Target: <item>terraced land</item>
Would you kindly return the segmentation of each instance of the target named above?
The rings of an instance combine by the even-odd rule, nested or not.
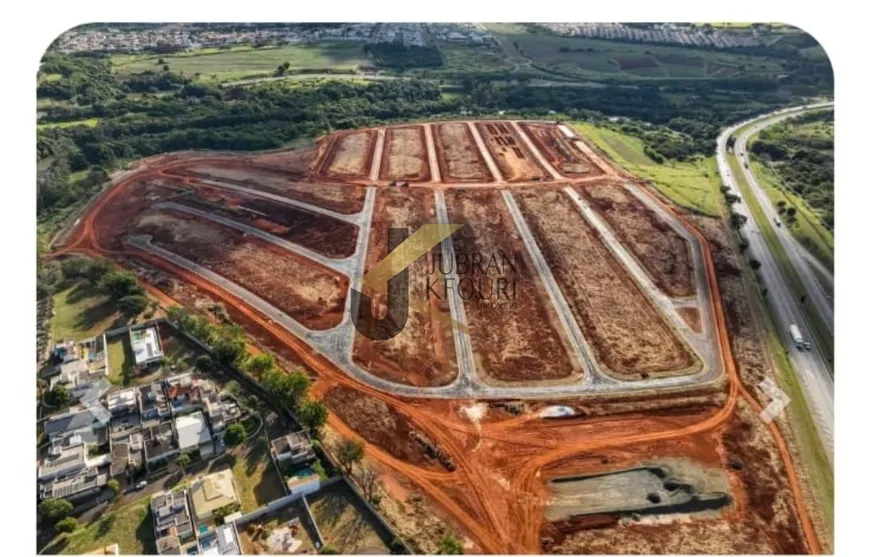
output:
[[[342,320],[348,283],[347,278],[304,258],[254,237],[246,237],[240,232],[181,213],[163,211],[145,213],[138,221],[135,233],[152,235],[152,243],[203,266],[252,292],[310,329],[319,330],[336,326]]]
[[[380,180],[424,182],[430,180],[430,172],[424,131],[422,126],[409,126],[407,127],[391,127],[387,129],[385,138],[383,160],[380,171]]]
[[[458,266],[460,293],[463,299],[478,370],[490,379],[502,382],[560,380],[580,376],[581,368],[573,354],[547,294],[532,263],[499,191],[492,189],[452,189],[445,192],[450,223],[466,223],[453,237],[457,260],[462,258],[471,263],[476,257],[487,264]]]
[[[596,231],[586,221],[571,199],[563,191],[547,189],[527,189],[516,192],[515,197],[585,337],[591,344],[598,362],[620,379],[636,379],[686,373],[696,363],[692,353],[677,337],[663,317],[611,253]]]
[[[208,163],[209,164],[197,164],[170,170],[171,174],[196,179],[210,179],[279,195],[292,200],[311,204],[345,214],[353,214],[362,211],[365,195],[364,189],[353,185],[334,184],[319,182],[315,184],[301,181],[282,173],[259,169],[248,169],[243,166]]]
[[[529,150],[516,133],[510,123],[494,121],[495,122],[479,122],[475,124],[506,181],[511,182],[536,181],[545,181],[551,179],[550,175],[543,170],[534,159],[534,155]]]
[[[442,176],[442,180],[446,182],[462,183],[475,182],[491,182],[493,178],[488,169],[466,123],[458,122],[453,123],[433,124],[433,138],[436,148],[438,163]]]
[[[376,141],[376,133],[373,129],[340,133],[331,138],[318,173],[324,177],[342,179],[366,179],[372,162],[372,158]]]
[[[357,226],[325,215],[255,197],[229,192],[215,188],[199,187],[192,191],[190,195],[177,200],[179,204],[220,216],[245,225],[258,229],[332,258],[345,258],[354,254],[359,230]]]
[[[564,176],[574,178],[583,178],[601,175],[603,171],[597,166],[584,154],[555,126],[551,124],[542,124],[520,123],[520,127],[524,130],[532,142],[546,159]]]
[[[590,185],[575,188],[604,219],[619,239],[633,254],[659,289],[669,296],[680,297],[693,296],[696,292],[694,277],[694,266],[689,245],[685,238],[681,235],[651,209],[638,200],[635,196],[620,185]]]
[[[395,382],[423,386],[437,386],[451,383],[457,375],[452,329],[449,324],[450,310],[446,297],[440,298],[427,292],[427,286],[445,282],[436,265],[442,253],[439,245],[409,266],[409,297],[417,305],[410,308],[407,322],[399,334],[389,340],[375,341],[357,332],[354,343],[354,359],[358,365],[375,375]],[[370,232],[366,268],[371,269],[388,254],[388,228],[408,228],[411,235],[423,224],[435,222],[434,198],[430,190],[414,188],[380,189],[375,201],[374,216]],[[386,315],[386,296],[373,292],[374,315]],[[434,319],[433,314],[440,314],[448,319],[442,320]],[[426,308],[428,312],[421,311],[420,306]]]

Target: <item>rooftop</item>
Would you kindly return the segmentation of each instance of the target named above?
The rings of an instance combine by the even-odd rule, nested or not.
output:
[[[202,412],[198,411],[191,414],[179,417],[175,419],[175,424],[178,437],[178,445],[181,450],[189,449],[210,441],[211,435]]]
[[[193,483],[190,489],[190,496],[195,516],[199,521],[211,517],[214,511],[227,505],[238,502],[238,498],[233,481],[233,476],[230,468],[222,471],[209,475]]]
[[[187,490],[164,492],[153,496],[151,500],[151,509],[154,520],[156,534],[158,538],[166,536],[174,536],[183,537],[193,532],[193,527],[187,504]]]
[[[135,363],[138,365],[145,365],[163,357],[163,353],[156,327],[152,326],[144,329],[134,329],[130,331],[131,346],[134,354]]]
[[[306,458],[313,455],[312,444],[309,435],[303,431],[298,431],[275,439],[271,441],[271,445],[279,459],[284,458],[291,457],[295,459]]]
[[[60,478],[41,484],[40,489],[42,498],[73,498],[78,495],[83,494],[91,490],[105,486],[108,480],[108,475],[95,468],[86,468],[77,474]]]
[[[234,524],[230,522],[217,527],[216,530],[207,533],[199,538],[199,551],[201,555],[240,555],[241,553],[236,529]]]

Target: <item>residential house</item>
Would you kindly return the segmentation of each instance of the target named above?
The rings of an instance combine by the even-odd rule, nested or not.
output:
[[[159,363],[164,355],[156,325],[141,329],[130,329],[130,340],[136,366],[141,369]]]
[[[198,543],[199,555],[241,555],[238,533],[233,521],[219,526],[215,530],[211,530],[205,534],[199,537]]]
[[[106,406],[109,412],[114,416],[118,416],[138,411],[137,389],[134,387],[132,388],[124,389],[110,393],[107,397],[106,402]]]
[[[106,426],[108,422],[103,422],[93,408],[76,407],[63,414],[50,418],[43,423],[43,431],[50,440],[71,435],[79,435],[86,446],[103,445],[107,438]]]
[[[106,486],[108,479],[108,474],[104,469],[96,467],[89,467],[71,475],[64,476],[39,484],[40,499],[53,498],[62,498],[73,501],[98,493]]]
[[[180,548],[180,544],[195,537],[193,525],[187,499],[187,490],[163,492],[152,496],[150,505],[154,523],[155,537],[158,547],[158,551],[162,554],[170,554],[172,547]],[[162,545],[170,552],[160,551]],[[173,545],[172,538],[176,541]],[[164,538],[171,538],[165,541]]]
[[[145,462],[149,466],[168,459],[179,453],[179,448],[176,442],[172,422],[166,421],[144,428],[142,434],[144,450]]]
[[[314,459],[315,456],[311,440],[307,432],[299,431],[275,439],[271,441],[271,447],[277,461],[280,463],[286,462],[294,464],[300,464]]]
[[[233,474],[230,468],[219,472],[211,474],[194,482],[190,489],[190,498],[193,514],[197,521],[206,521],[213,518],[215,511],[229,505],[238,504],[239,500],[233,480]]]
[[[194,380],[192,374],[188,373],[172,377],[166,380],[166,394],[168,402],[174,415],[179,415],[188,413],[202,408],[203,405],[201,385],[202,381]]]
[[[167,402],[161,381],[139,387],[139,410],[143,421],[168,418],[171,414],[171,409]]]
[[[201,457],[205,458],[211,456],[214,452],[214,445],[210,431],[203,414],[200,410],[191,414],[180,416],[175,419],[175,429],[177,433],[178,445],[179,451],[183,453],[188,452],[199,451]]]

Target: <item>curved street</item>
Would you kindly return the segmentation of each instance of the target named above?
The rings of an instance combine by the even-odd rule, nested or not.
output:
[[[794,349],[789,330],[790,324],[796,324],[805,335],[811,337],[810,329],[798,301],[790,290],[758,225],[745,203],[734,203],[731,210],[742,215],[747,219],[742,231],[749,245],[749,253],[762,264],[757,272],[767,291],[766,297],[779,335],[787,349],[788,357],[797,375],[825,449],[829,461],[833,464],[834,448],[834,391],[833,370],[818,350],[800,350]],[[808,110],[832,106],[834,103],[820,103],[767,114],[735,125],[722,132],[717,141],[717,163],[724,184],[739,192],[744,196],[748,193],[756,197],[761,205],[773,212],[764,214],[772,220],[775,211],[752,174],[741,164],[741,168],[752,191],[743,191],[731,171],[727,159],[727,146],[729,137],[752,121],[759,123],[744,130],[735,139],[735,153],[745,152],[746,140],[754,133],[773,122],[797,115]],[[818,288],[816,280],[803,280],[804,272],[813,275],[801,253],[793,247],[797,243],[787,231],[777,228],[777,234],[786,236],[783,244],[791,261],[799,272],[808,292],[813,291],[808,282]],[[832,302],[822,295],[821,299],[828,307],[828,311],[823,311],[824,304],[818,309],[833,334],[833,313]],[[811,299],[815,304],[818,294]]]

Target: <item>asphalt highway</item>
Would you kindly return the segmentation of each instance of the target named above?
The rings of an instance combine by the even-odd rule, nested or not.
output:
[[[758,273],[767,292],[767,297],[778,332],[786,347],[789,359],[798,376],[801,387],[806,397],[829,460],[833,464],[834,448],[834,392],[833,371],[829,364],[815,348],[808,350],[798,350],[792,341],[789,331],[790,324],[796,324],[804,336],[813,340],[799,303],[788,287],[765,240],[757,223],[745,203],[734,203],[733,210],[747,218],[743,229],[751,256],[761,263]],[[717,160],[721,176],[725,184],[745,195],[730,169],[727,158],[727,139],[748,121],[724,130],[717,140]],[[753,193],[759,200],[763,207],[767,206],[772,210],[769,200],[761,191],[751,173],[746,171],[741,160],[741,167]],[[791,116],[809,109],[833,105],[830,103],[821,103],[760,116],[752,121],[762,121],[774,116]],[[811,274],[800,252],[785,248],[796,269],[806,269]],[[735,139],[735,151],[739,153],[744,150],[747,137],[752,134],[756,126],[752,127]],[[823,313],[821,306],[818,310],[827,324],[826,314],[830,319],[830,329],[833,333],[833,309]],[[792,246],[794,242],[789,233],[783,231],[788,240],[783,240],[783,246]],[[765,211],[765,215],[772,219],[772,215]],[[800,260],[804,265],[799,265],[795,260]],[[825,302],[831,302],[823,296]]]

